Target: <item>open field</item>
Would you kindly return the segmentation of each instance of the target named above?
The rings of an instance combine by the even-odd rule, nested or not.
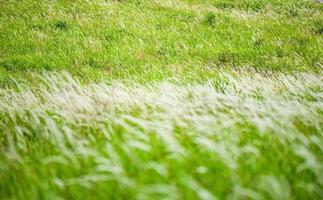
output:
[[[3,86],[9,85],[13,82],[6,77],[12,74],[16,77],[25,77],[25,70],[39,71],[44,70],[67,70],[85,80],[99,79],[103,76],[112,79],[137,79],[141,82],[148,82],[152,80],[160,80],[180,73],[183,78],[193,74],[194,79],[209,79],[219,67],[236,68],[252,67],[257,69],[290,72],[307,71],[319,72],[322,67],[322,38],[323,26],[322,5],[314,1],[282,0],[225,0],[119,0],[67,1],[54,1],[26,0],[22,3],[14,0],[6,1],[2,0],[0,6],[0,79]]]
[[[322,61],[323,5],[317,1],[275,0],[152,0],[34,1],[0,0],[0,199],[261,199],[323,199],[323,88]]]

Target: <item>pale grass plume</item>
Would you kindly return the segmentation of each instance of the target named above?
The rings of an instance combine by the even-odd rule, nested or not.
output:
[[[2,151],[7,157],[21,163],[25,162],[22,154],[29,149],[26,137],[34,137],[41,141],[48,141],[56,150],[56,154],[43,157],[42,164],[49,168],[58,165],[75,170],[80,169],[83,163],[91,163],[91,170],[77,176],[65,178],[53,177],[51,182],[62,190],[76,185],[87,188],[92,188],[99,183],[113,182],[135,193],[138,199],[148,199],[152,195],[159,195],[172,199],[179,199],[181,195],[175,195],[180,189],[176,184],[169,182],[142,183],[131,175],[131,170],[138,170],[158,174],[159,180],[167,180],[172,173],[170,166],[174,163],[184,163],[198,151],[201,160],[206,154],[210,162],[197,164],[192,171],[200,176],[215,175],[210,166],[214,163],[221,166],[231,174],[238,174],[243,166],[265,158],[262,145],[268,143],[262,138],[271,138],[294,157],[302,160],[297,167],[297,173],[311,172],[315,178],[315,183],[300,181],[299,185],[306,191],[313,191],[320,194],[319,186],[322,185],[322,158],[311,150],[310,146],[314,146],[322,152],[322,117],[323,81],[319,75],[301,73],[296,75],[274,74],[268,76],[258,73],[242,73],[231,71],[229,72],[219,72],[218,77],[205,83],[182,84],[178,81],[167,81],[148,85],[134,84],[130,85],[122,82],[81,84],[77,79],[66,73],[48,73],[38,77],[40,84],[36,87],[20,86],[18,90],[8,89],[0,89],[0,97],[1,128],[9,145]],[[268,197],[275,199],[288,199],[292,194],[290,184],[283,174],[279,176],[264,174],[258,176],[259,187],[249,188],[244,186],[239,176],[232,176],[233,185],[228,198],[236,198],[245,197],[253,199]],[[180,185],[200,199],[218,199],[217,194],[209,188],[205,187],[201,181],[186,171],[181,171],[185,175]],[[156,146],[171,162],[167,163],[151,160],[156,155]],[[310,127],[318,133],[305,135],[300,127],[300,121],[302,126]],[[254,139],[245,142],[244,136],[252,131]],[[187,143],[191,144],[189,149]]]

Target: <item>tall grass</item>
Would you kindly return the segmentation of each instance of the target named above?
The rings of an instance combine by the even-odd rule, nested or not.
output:
[[[219,72],[217,77],[205,83],[183,84],[175,79],[146,85],[119,82],[82,84],[75,78],[66,73],[47,73],[34,78],[39,84],[35,87],[21,84],[15,89],[0,89],[0,199],[100,199],[104,198],[113,199],[245,199],[319,199],[323,197],[323,140],[322,133],[323,83],[321,75],[306,73],[300,73],[293,75],[248,72]]]

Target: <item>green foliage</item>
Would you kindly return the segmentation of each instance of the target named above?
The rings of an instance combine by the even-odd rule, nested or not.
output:
[[[315,1],[281,0],[75,0],[46,1],[42,0],[2,0],[0,4],[0,199],[276,199],[322,199],[323,149],[322,124],[322,53],[323,5]]]
[[[216,23],[216,15],[213,13],[208,13],[205,17],[204,22],[205,20],[205,23],[212,27],[214,27]]]

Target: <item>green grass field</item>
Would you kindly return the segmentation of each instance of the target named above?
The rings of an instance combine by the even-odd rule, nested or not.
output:
[[[200,199],[204,200],[223,199],[323,199],[323,76],[322,71],[323,45],[323,4],[313,0],[83,0],[41,1],[37,0],[0,0],[0,199]]]

